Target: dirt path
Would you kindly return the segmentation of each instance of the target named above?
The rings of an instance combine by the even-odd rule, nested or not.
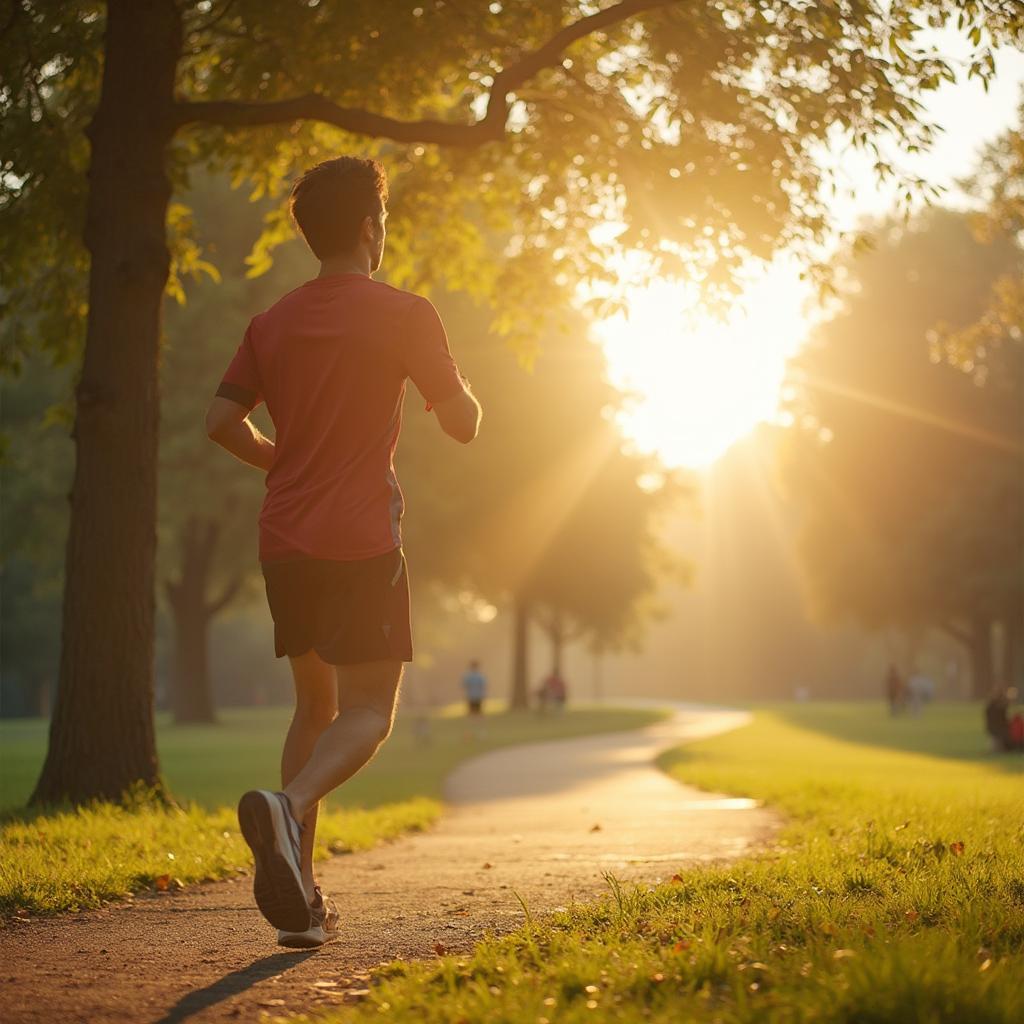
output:
[[[253,909],[249,879],[207,884],[178,893],[139,898],[131,905],[0,928],[0,976],[4,995],[1,1015],[5,1022],[132,1022],[138,1024],[256,1020],[261,1010],[279,1015],[360,998],[370,968],[387,959],[434,957],[436,947],[465,951],[487,931],[509,931],[524,918],[516,893],[537,913],[605,891],[604,873],[648,882],[671,875],[679,866],[735,856],[772,834],[773,816],[747,801],[729,799],[677,785],[653,767],[652,758],[667,746],[734,727],[746,719],[742,713],[685,708],[665,723],[634,732],[551,742],[497,751],[468,761],[451,776],[446,794],[452,807],[436,829],[360,854],[335,858],[322,867],[323,888],[334,894],[346,918],[343,939],[316,952],[279,951],[272,932]]]

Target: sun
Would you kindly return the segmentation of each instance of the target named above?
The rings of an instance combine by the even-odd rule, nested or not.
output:
[[[773,420],[778,414],[787,360],[805,340],[809,324],[804,314],[809,290],[793,267],[776,266],[746,288],[723,320],[700,313],[692,292],[685,285],[658,280],[628,295],[628,314],[619,314],[596,325],[596,336],[606,355],[611,383],[627,396],[618,420],[624,435],[642,451],[657,454],[668,467],[706,468],[759,423]]]

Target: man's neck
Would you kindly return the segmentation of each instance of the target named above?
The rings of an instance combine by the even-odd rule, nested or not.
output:
[[[343,274],[359,274],[367,277],[371,276],[369,255],[361,253],[351,253],[343,256],[333,257],[322,261],[319,277],[333,276]]]

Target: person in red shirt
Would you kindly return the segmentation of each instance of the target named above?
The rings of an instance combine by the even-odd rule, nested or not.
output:
[[[274,629],[275,655],[290,657],[297,707],[283,747],[281,791],[251,790],[239,800],[239,822],[255,860],[254,896],[263,915],[279,930],[278,941],[289,946],[317,946],[337,934],[337,910],[315,883],[311,861],[319,800],[366,764],[391,732],[404,662],[412,660],[408,572],[401,545],[402,494],[393,466],[407,381],[412,381],[446,433],[464,444],[476,438],[481,409],[453,360],[441,320],[429,300],[372,280],[381,264],[385,241],[387,179],[377,161],[342,157],[316,165],[298,180],[291,193],[291,212],[300,232],[321,263],[320,273],[253,318],[205,417],[209,437],[242,461],[266,472],[266,494],[259,520],[259,552]],[[275,427],[274,440],[263,435],[248,417],[263,402]]]

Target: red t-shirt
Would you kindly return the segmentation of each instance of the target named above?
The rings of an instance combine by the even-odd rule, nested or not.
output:
[[[400,521],[405,506],[392,462],[400,431],[406,378],[410,378],[429,404],[445,400],[459,393],[463,385],[438,314],[429,300],[353,273],[316,278],[294,290],[252,321],[216,393],[251,408],[264,401],[276,429],[274,462],[266,478],[267,491],[260,518],[260,559],[270,561],[304,556],[335,560],[366,559],[390,552],[401,544]]]

